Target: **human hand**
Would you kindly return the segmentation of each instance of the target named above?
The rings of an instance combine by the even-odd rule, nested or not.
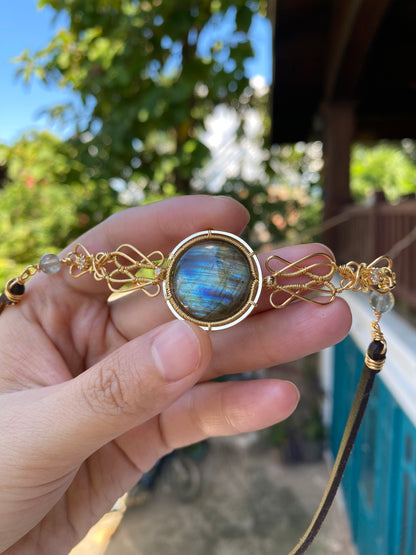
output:
[[[305,356],[341,340],[350,327],[350,313],[345,303],[338,299],[329,306],[321,307],[299,302],[280,311],[272,309],[264,299],[252,314],[237,326],[210,334],[192,324],[174,320],[162,297],[149,298],[139,291],[109,304],[107,287],[88,276],[75,280],[62,271],[54,276],[40,275],[31,281],[21,304],[4,312],[0,319],[0,415],[2,426],[0,437],[0,550],[8,554],[53,555],[66,554],[117,498],[137,482],[142,472],[151,468],[158,459],[173,449],[213,436],[235,434],[269,426],[289,416],[298,403],[298,391],[292,383],[273,379],[238,382],[210,382],[220,375],[259,369]],[[195,232],[212,228],[239,234],[247,223],[248,215],[238,203],[226,198],[192,196],[179,198],[120,212],[83,236],[81,240],[90,252],[112,250],[123,243],[132,243],[145,253],[158,249],[167,254],[181,240]],[[286,248],[281,255],[292,259],[323,250],[322,244]]]

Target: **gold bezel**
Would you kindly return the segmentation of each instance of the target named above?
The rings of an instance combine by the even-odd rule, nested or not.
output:
[[[166,275],[163,285],[163,293],[168,307],[177,318],[195,323],[202,328],[210,331],[224,329],[233,326],[248,316],[256,305],[261,292],[262,280],[262,275],[260,265],[256,255],[249,245],[239,237],[226,232],[209,230],[210,231],[198,232],[188,237],[176,246],[170,255],[167,262]],[[214,239],[223,241],[237,247],[245,256],[249,264],[251,275],[250,292],[247,300],[244,306],[234,315],[225,319],[213,322],[208,322],[196,319],[185,312],[176,300],[171,282],[176,265],[182,256],[188,249],[197,244],[209,240],[216,240]]]

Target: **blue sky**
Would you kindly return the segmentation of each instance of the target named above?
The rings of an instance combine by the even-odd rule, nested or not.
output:
[[[42,10],[36,9],[36,0],[5,0],[2,4],[1,10],[0,31],[0,142],[10,142],[17,138],[24,130],[36,126],[46,126],[45,117],[41,120],[37,117],[42,109],[55,104],[60,103],[68,99],[68,94],[58,88],[52,89],[37,82],[27,85],[15,77],[16,65],[10,61],[24,50],[28,49],[33,52],[45,46],[60,23],[52,24],[53,11],[46,8]]]
[[[0,142],[10,143],[17,139],[26,130],[33,128],[50,128],[50,124],[46,117],[38,117],[43,109],[70,100],[70,93],[56,87],[46,86],[35,80],[29,85],[25,85],[22,80],[15,77],[16,66],[11,60],[26,49],[34,52],[44,47],[55,33],[57,28],[64,24],[64,20],[53,22],[54,11],[46,7],[41,10],[37,9],[35,0],[3,0],[1,9],[0,30]],[[254,43],[256,50],[256,59],[246,67],[249,73],[256,72],[264,76],[269,84],[271,79],[271,69],[269,48],[271,39],[269,27],[258,21],[253,30]]]

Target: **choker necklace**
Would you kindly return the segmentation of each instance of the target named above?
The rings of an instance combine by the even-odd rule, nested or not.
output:
[[[112,252],[90,253],[82,244],[77,244],[71,252],[62,258],[52,254],[45,254],[38,264],[29,266],[16,278],[9,280],[0,299],[0,315],[6,306],[19,304],[24,294],[26,281],[38,273],[55,274],[65,267],[74,279],[89,274],[97,281],[105,281],[111,292],[129,292],[140,290],[152,298],[162,291],[168,307],[177,318],[192,322],[209,331],[221,330],[237,324],[247,317],[256,306],[263,289],[269,291],[270,307],[281,309],[293,302],[302,301],[320,305],[328,305],[345,290],[368,292],[370,304],[374,314],[374,320],[371,324],[371,342],[367,350],[361,377],[329,481],[319,506],[306,532],[289,555],[299,555],[307,550],[321,527],[337,491],[365,411],[375,376],[383,367],[386,357],[387,345],[379,325],[381,314],[388,311],[394,306],[394,298],[391,292],[396,285],[390,257],[381,256],[369,264],[351,262],[340,266],[326,253],[316,253],[291,262],[277,255],[270,255],[265,264],[267,275],[263,277],[258,257],[247,243],[237,236],[226,232],[210,230],[193,234],[178,244],[167,258],[158,250],[146,256],[132,245],[124,244]],[[338,271],[339,277],[337,286],[331,281]]]
[[[83,245],[77,244],[72,252],[60,259],[57,255],[45,254],[38,264],[29,266],[18,277],[8,281],[0,303],[14,305],[20,302],[24,293],[26,282],[37,273],[55,274],[65,266],[74,279],[90,273],[96,281],[105,281],[110,291],[123,293],[140,290],[152,297],[158,295],[162,288],[165,300],[172,313],[178,318],[190,321],[209,331],[225,329],[238,323],[247,317],[255,307],[263,289],[270,290],[269,302],[272,307],[280,309],[295,301],[302,301],[322,305],[331,304],[343,290],[370,292],[370,304],[377,314],[391,309],[395,301],[391,292],[395,285],[395,275],[392,270],[392,261],[386,257],[379,257],[370,264],[352,262],[338,266],[330,256],[324,253],[312,254],[298,260],[290,262],[276,255],[269,256],[265,264],[268,274],[263,278],[261,267],[257,256],[248,244],[239,237],[226,232],[209,230],[191,235],[178,244],[167,258],[158,250],[146,256],[132,245],[124,244],[111,252],[90,253]],[[336,285],[331,281],[337,271],[341,281]]]

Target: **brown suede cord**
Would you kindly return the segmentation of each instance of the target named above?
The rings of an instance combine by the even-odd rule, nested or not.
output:
[[[308,528],[296,546],[288,555],[299,555],[305,552],[311,544],[319,531],[330,508],[341,481],[347,463],[350,455],[365,412],[376,374],[380,371],[384,359],[380,362],[379,357],[375,357],[375,362],[368,349],[367,356],[380,367],[377,370],[369,368],[367,358],[362,371],[361,376],[339,448],[337,456],[325,491],[318,508]]]

